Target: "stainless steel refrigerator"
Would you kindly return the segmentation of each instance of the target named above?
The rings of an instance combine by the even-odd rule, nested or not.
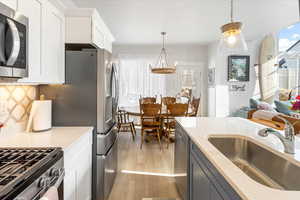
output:
[[[81,46],[75,45],[66,45],[66,83],[63,85],[46,85],[40,86],[39,92],[48,98],[53,100],[53,117],[52,121],[54,126],[94,126],[93,145],[93,175],[92,192],[94,200],[105,200],[107,199],[113,185],[117,170],[117,132],[115,126],[115,114],[117,110],[118,102],[118,91],[117,68],[111,61],[111,54],[104,50],[94,48],[88,45]]]

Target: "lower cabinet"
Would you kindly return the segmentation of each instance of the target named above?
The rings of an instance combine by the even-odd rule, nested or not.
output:
[[[242,200],[239,196],[235,191],[229,184],[225,179],[205,156],[195,144],[191,140],[190,145],[190,151],[189,174],[189,184],[190,200]]]
[[[205,174],[197,161],[197,159],[192,155],[191,154],[190,161],[190,199],[193,200],[199,199],[204,200],[209,200],[210,198],[210,184],[209,180]]]
[[[223,200],[223,199],[209,179],[208,177],[202,169],[197,158],[196,159],[194,155],[191,155],[190,160],[190,199],[193,200],[200,200],[198,199],[205,200]]]
[[[213,200],[223,200],[223,199],[216,189],[212,186],[210,188],[210,199]]]
[[[92,178],[92,133],[88,133],[83,137],[75,144],[70,147],[70,149],[65,150],[64,155],[64,165],[66,174],[64,180],[64,200],[90,200],[92,196],[91,194]]]
[[[175,138],[175,147],[174,151],[175,155],[174,156],[175,160],[174,165],[174,172],[175,174],[179,174],[179,176],[175,176],[176,186],[178,191],[182,198],[182,200],[188,200],[188,193],[187,189],[188,185],[188,166],[189,143],[189,139],[187,135],[182,128],[178,123],[176,123]]]

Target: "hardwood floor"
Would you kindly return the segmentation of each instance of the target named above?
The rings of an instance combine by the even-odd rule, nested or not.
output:
[[[163,151],[161,151],[156,140],[149,143],[144,143],[142,151],[140,148],[140,132],[137,130],[137,137],[135,141],[132,140],[130,133],[120,133],[118,146],[119,148],[118,160],[119,164],[117,177],[109,198],[109,200],[141,200],[144,198],[173,198],[180,199],[176,189],[173,171],[174,167],[174,144],[170,144],[169,149],[166,149],[166,142],[163,142]]]

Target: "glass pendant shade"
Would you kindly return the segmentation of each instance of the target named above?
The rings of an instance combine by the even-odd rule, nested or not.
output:
[[[228,52],[233,51],[248,51],[247,43],[246,42],[244,36],[242,32],[242,23],[240,22],[234,22],[233,19],[233,1],[231,0],[231,22],[222,26],[221,29],[222,33],[222,37],[220,41],[219,48],[220,51]]]

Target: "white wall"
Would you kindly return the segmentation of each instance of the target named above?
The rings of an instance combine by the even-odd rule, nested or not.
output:
[[[249,51],[247,53],[237,52],[224,52],[220,53],[218,50],[218,42],[215,42],[209,45],[208,50],[208,68],[216,68],[216,86],[209,88],[208,97],[209,106],[208,112],[209,116],[214,116],[221,117],[225,116],[244,106],[249,106],[249,99],[255,95],[255,89],[257,86],[257,79],[254,65],[258,63],[259,50],[260,44],[261,39],[251,41],[247,41]],[[230,92],[228,89],[230,85],[236,83],[231,83],[227,81],[227,77],[228,69],[227,60],[229,55],[250,55],[250,82],[242,82],[237,84],[246,84],[246,92]]]
[[[184,44],[179,44],[175,45],[167,45],[167,52],[169,57],[169,61],[172,65],[174,62],[178,62],[178,70],[179,72],[182,68],[187,69],[191,69],[195,68],[199,73],[194,76],[197,80],[200,80],[200,84],[197,86],[201,88],[201,105],[200,109],[201,111],[201,115],[207,115],[207,70],[208,46],[204,45]],[[141,55],[146,56],[153,57],[157,58],[159,53],[161,49],[161,45],[113,45],[113,57],[117,58],[121,55]],[[166,84],[167,91],[167,95],[173,95],[179,92],[175,86],[178,81],[177,75],[171,76],[167,76],[167,86]]]

